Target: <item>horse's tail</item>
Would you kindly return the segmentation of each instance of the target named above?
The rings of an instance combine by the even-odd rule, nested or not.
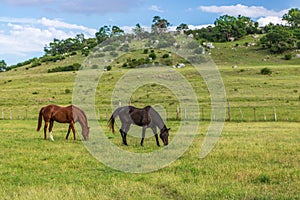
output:
[[[112,133],[115,133],[114,125],[115,121],[115,119],[119,114],[119,112],[121,108],[117,108],[113,113],[108,121],[108,127],[111,129]]]
[[[37,131],[39,131],[42,125],[42,117],[43,109],[45,108],[41,108],[39,113],[38,122]]]

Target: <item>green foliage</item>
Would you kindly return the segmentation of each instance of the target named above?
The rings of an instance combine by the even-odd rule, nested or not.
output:
[[[261,69],[260,73],[263,75],[271,75],[272,74],[272,70],[266,67],[262,69]]]
[[[263,173],[259,175],[254,181],[256,183],[270,183],[270,177],[267,175]]]
[[[36,67],[42,65],[40,64],[42,63],[37,60],[35,61],[31,64],[31,67]]]
[[[69,89],[65,89],[65,94],[71,94],[73,92]]]
[[[292,54],[286,54],[284,57],[285,60],[291,60],[292,58]]]
[[[149,55],[149,59],[150,58],[153,60],[155,60],[157,56],[156,56],[155,52],[151,52]]]
[[[260,39],[261,45],[264,45],[264,47],[269,48],[271,53],[282,53],[287,50],[294,48],[296,40],[295,39],[292,31],[283,26],[279,25],[276,25],[271,28],[267,34]]]
[[[164,58],[169,58],[169,53],[165,54],[161,57]]]
[[[66,66],[61,67],[61,66],[53,68],[48,70],[48,73],[60,72],[71,71],[78,71],[80,69],[81,65],[80,63],[74,63],[74,64]]]
[[[288,22],[292,27],[299,28],[300,24],[300,12],[299,8],[293,8],[289,10],[287,14],[284,14],[283,19],[284,20]]]
[[[112,68],[112,66],[110,65],[103,68],[107,71],[110,71]]]
[[[257,33],[259,32],[258,27],[258,23],[257,23],[253,21],[248,17],[243,16],[239,15],[237,18],[233,16],[225,15],[223,15],[216,19],[214,23],[215,26],[208,26],[208,27],[197,30],[192,30],[186,31],[186,34],[190,34],[192,33],[196,38],[197,39],[203,39],[214,42],[223,42],[230,41],[231,38],[234,38],[236,40],[248,34],[252,34]]]
[[[167,30],[167,28],[170,24],[167,20],[162,18],[159,16],[154,16],[152,22],[151,30],[153,33],[160,34],[165,33]]]
[[[143,52],[144,54],[148,54],[149,49],[144,49]]]
[[[7,65],[5,61],[3,60],[1,60],[0,63],[0,72],[6,71]]]

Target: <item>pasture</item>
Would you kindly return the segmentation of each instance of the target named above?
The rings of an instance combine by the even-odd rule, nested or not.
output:
[[[65,140],[66,125],[60,124],[54,124],[54,134],[55,142],[44,141],[42,132],[36,133],[37,120],[7,120],[0,121],[1,149],[0,171],[1,175],[0,188],[0,193],[3,199],[139,199],[143,198],[148,199],[299,199],[300,171],[300,146],[299,123],[274,122],[238,123],[226,123],[222,134],[216,146],[206,158],[202,159],[198,156],[208,123],[201,123],[201,128],[193,143],[183,156],[166,167],[155,172],[143,174],[131,174],[114,170],[102,164],[88,152],[81,141]],[[157,149],[154,138],[146,138],[144,150],[151,151]],[[130,145],[122,148],[126,150],[139,149],[139,139],[129,138]],[[121,135],[117,134],[109,139],[121,146]],[[170,126],[177,124],[171,121]]]
[[[181,157],[166,167],[154,172],[142,174],[132,174],[115,170],[103,164],[90,154],[81,140],[80,125],[76,125],[78,139],[74,141],[71,136],[66,142],[67,124],[54,123],[53,131],[55,142],[44,140],[42,131],[36,132],[38,112],[41,107],[51,103],[62,105],[72,104],[73,87],[78,72],[69,72],[47,73],[50,68],[83,62],[84,58],[79,55],[54,63],[44,63],[40,66],[32,68],[26,66],[0,74],[1,99],[0,104],[0,149],[0,195],[2,199],[147,199],[299,199],[300,171],[300,92],[299,83],[300,69],[296,59],[286,62],[278,57],[270,57],[269,62],[260,61],[269,55],[264,52],[255,53],[254,49],[242,47],[243,40],[238,49],[232,50],[228,44],[217,44],[212,54],[217,64],[225,86],[228,103],[226,120],[223,131],[216,145],[207,157],[200,159],[199,154],[211,118],[209,93],[200,75],[190,66],[177,70],[189,81],[196,93],[200,110],[200,127],[191,145]],[[131,69],[113,66],[111,71],[103,73],[97,88],[95,102],[98,122],[111,142],[126,151],[144,153],[158,150],[153,136],[145,139],[144,147],[139,146],[140,138],[128,137],[128,146],[122,145],[120,133],[112,134],[106,126],[108,117],[111,113],[111,94],[117,81]],[[166,109],[167,126],[171,128],[170,142],[174,136],[172,132],[178,130],[180,120],[184,115],[177,118],[178,101],[172,92],[157,84],[149,84],[139,88],[132,94],[131,102],[134,106],[141,107],[149,104],[160,105]],[[260,70],[265,67],[271,69],[273,73],[269,75],[260,75]],[[247,59],[239,59],[247,52]],[[165,54],[157,52],[157,58]],[[146,135],[153,135],[149,130]],[[181,114],[185,108],[180,108]],[[238,68],[232,68],[236,64]]]

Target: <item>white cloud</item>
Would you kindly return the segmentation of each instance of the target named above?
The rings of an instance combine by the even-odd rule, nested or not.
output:
[[[61,20],[55,19],[54,20],[45,18],[38,19],[28,18],[13,18],[1,17],[0,20],[1,29],[0,36],[0,56],[2,60],[5,55],[12,55],[24,57],[28,57],[29,54],[36,53],[41,54],[45,45],[50,43],[55,38],[60,39],[73,38],[79,33],[83,33],[87,39],[89,37],[94,37],[96,30],[86,27],[79,25],[66,23]],[[10,64],[16,62],[14,61],[8,62]],[[17,62],[23,61],[22,59]]]
[[[265,26],[271,23],[276,24],[286,24],[286,22],[281,19],[283,18],[274,16],[269,16],[267,17],[263,17],[258,19],[257,22],[258,22],[260,26]]]
[[[156,5],[152,5],[149,9],[149,10],[162,13],[165,11],[163,10]]]
[[[286,12],[287,14],[287,10],[283,10],[278,12],[273,10],[269,10],[261,6],[247,6],[240,4],[236,4],[238,5],[224,6],[200,6],[199,8],[201,11],[213,13],[226,14],[235,16],[239,15],[256,18],[260,17],[273,16],[282,17]]]

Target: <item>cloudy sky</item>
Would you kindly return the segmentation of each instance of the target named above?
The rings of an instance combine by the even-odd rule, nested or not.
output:
[[[194,0],[177,1],[171,0],[111,0],[107,1],[101,0],[2,0],[0,4],[0,60],[4,60],[9,65],[13,65],[31,58],[42,56],[44,46],[50,42],[55,38],[62,39],[74,37],[79,33],[83,33],[87,39],[89,37],[94,37],[95,32],[101,27],[105,25],[116,25],[120,27],[124,30],[129,31],[138,23],[146,27],[150,27],[153,17],[157,15],[166,19],[175,27],[182,23],[188,24],[190,28],[213,23],[219,16],[226,14],[236,16],[240,14],[249,17],[263,25],[270,23],[281,23],[282,16],[291,8],[300,7],[300,0],[238,0],[216,0],[212,1]]]

